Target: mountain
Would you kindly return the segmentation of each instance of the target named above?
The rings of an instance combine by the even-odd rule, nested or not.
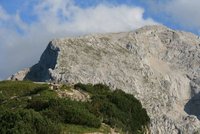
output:
[[[36,81],[54,81],[62,83],[102,83],[107,85],[114,89],[118,88],[123,90],[127,93],[131,93],[142,102],[142,105],[146,108],[151,120],[150,131],[154,134],[178,134],[182,133],[185,134],[200,133],[200,123],[198,119],[200,116],[200,93],[200,37],[193,34],[181,31],[176,31],[160,25],[156,25],[154,26],[146,26],[135,31],[131,32],[89,35],[80,37],[57,39],[50,42],[41,57],[39,62],[30,68],[13,75],[10,79],[26,79]]]

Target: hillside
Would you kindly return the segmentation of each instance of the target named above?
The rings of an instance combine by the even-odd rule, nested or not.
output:
[[[164,26],[146,26],[135,31],[122,33],[98,34],[72,38],[56,39],[50,42],[41,57],[39,62],[30,68],[20,72],[10,78],[13,79],[23,79],[43,82],[46,81],[55,81],[61,83],[76,83],[80,82],[85,84],[90,83],[94,84],[103,83],[114,89],[118,88],[128,93],[134,94],[135,97],[141,101],[142,105],[146,108],[147,112],[150,117],[150,129],[153,134],[161,133],[162,134],[177,134],[181,133],[186,134],[200,133],[200,123],[198,119],[200,114],[199,109],[200,74],[200,41],[199,37],[193,34],[185,32],[172,30]]]
[[[111,91],[108,86],[100,84],[93,85],[89,84],[86,85],[79,83],[73,86],[69,85],[39,83],[35,83],[27,81],[2,81],[0,84],[0,134],[8,134],[6,133],[14,134],[18,133],[37,134],[44,134],[83,133],[81,134],[90,133],[117,133],[122,134],[126,132],[130,133],[139,134],[148,130],[149,120],[150,120],[144,108],[143,110],[141,103],[131,95],[129,95],[120,90]]]

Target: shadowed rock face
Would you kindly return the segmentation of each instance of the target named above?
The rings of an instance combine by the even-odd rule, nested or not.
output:
[[[200,118],[200,78],[196,78],[194,79],[190,82],[191,86],[191,94],[192,98],[186,103],[184,110],[190,115],[195,115],[199,120]]]
[[[197,116],[198,119],[200,119],[200,93],[199,93],[197,94],[196,94],[187,102],[185,106],[185,110],[189,115],[193,115]]]
[[[200,124],[199,120],[194,116],[188,115],[190,114],[199,115],[199,108],[195,109],[196,105],[193,100],[192,96],[198,96],[199,92],[198,78],[200,78],[200,40],[198,36],[189,33],[173,30],[163,26],[147,26],[133,32],[106,34],[99,34],[86,36],[75,38],[68,38],[53,40],[48,46],[41,57],[39,63],[30,68],[29,72],[25,78],[36,81],[47,81],[51,80],[61,82],[78,83],[76,82],[89,83],[103,83],[112,87],[113,89],[118,88],[124,89],[125,92],[134,94],[142,103],[146,109],[151,119],[150,129],[152,134],[191,134],[199,132]]]
[[[58,52],[59,52],[59,48],[56,47],[52,45],[52,42],[50,42],[41,57],[39,63],[38,63],[31,67],[29,72],[27,74],[24,79],[26,80],[30,80],[40,82],[44,82],[52,79],[49,73],[49,69],[54,69],[57,62]]]

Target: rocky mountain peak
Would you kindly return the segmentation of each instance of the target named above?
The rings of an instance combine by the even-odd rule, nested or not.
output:
[[[199,101],[200,97],[199,93],[200,89],[200,41],[199,37],[193,34],[181,31],[175,31],[164,26],[156,25],[154,26],[146,26],[135,31],[118,33],[100,34],[87,35],[79,37],[58,39],[51,41],[42,55],[39,62],[30,68],[23,78],[35,81],[54,81],[68,83],[75,83],[79,82],[86,83],[103,83],[110,86],[114,89],[119,88],[123,89],[128,93],[134,94],[143,104],[151,118],[151,126],[150,124],[151,133],[155,134],[160,133],[162,134],[177,133],[191,134],[199,131],[200,127],[200,123],[198,119],[200,116]],[[12,77],[17,78],[18,74]]]

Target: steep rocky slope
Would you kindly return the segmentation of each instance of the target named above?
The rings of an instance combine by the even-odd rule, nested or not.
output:
[[[27,79],[35,81],[49,81],[51,80],[61,82],[75,83],[79,82],[86,83],[104,83],[112,87],[113,89],[118,88],[125,89],[126,92],[134,94],[137,98],[141,100],[151,118],[151,126],[150,124],[151,133],[158,134],[177,134],[182,133],[186,134],[199,133],[200,123],[197,117],[200,117],[200,97],[199,93],[200,89],[200,40],[198,36],[189,33],[173,30],[163,26],[147,26],[133,32],[106,34],[99,34],[73,38],[67,38],[54,40],[50,42],[47,48],[42,55],[39,63],[30,68],[30,70],[24,77]],[[17,74],[11,78],[18,78]]]

